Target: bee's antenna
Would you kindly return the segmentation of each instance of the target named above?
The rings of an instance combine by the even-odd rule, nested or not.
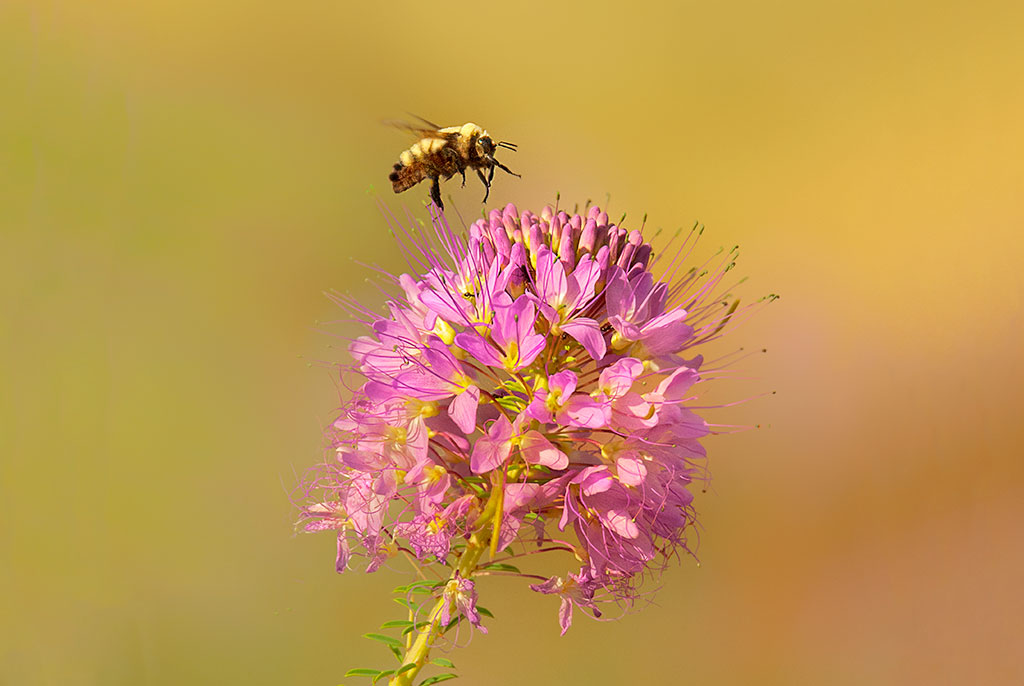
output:
[[[509,142],[503,141],[499,141],[496,146],[508,149],[514,152],[517,151],[517,144]]]

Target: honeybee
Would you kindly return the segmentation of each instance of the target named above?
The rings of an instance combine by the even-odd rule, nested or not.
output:
[[[494,142],[493,138],[481,127],[473,123],[443,128],[422,119],[423,126],[404,124],[397,125],[412,131],[420,139],[408,149],[402,152],[389,177],[395,193],[400,193],[429,178],[431,182],[430,197],[440,210],[444,209],[440,194],[439,178],[448,179],[457,173],[461,174],[463,187],[466,179],[466,169],[474,169],[486,189],[483,202],[487,201],[495,169],[498,168],[516,177],[520,176],[495,159],[494,154],[498,147],[516,152],[517,145],[503,141]]]

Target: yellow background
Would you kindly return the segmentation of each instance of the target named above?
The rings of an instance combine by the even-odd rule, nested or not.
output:
[[[687,559],[666,574],[653,604],[617,622],[580,621],[559,639],[555,601],[508,580],[480,583],[491,632],[451,655],[470,684],[1010,684],[1024,680],[1022,381],[1022,230],[1024,226],[1024,5],[1018,2],[475,3],[223,2],[6,2],[0,4],[0,576],[0,684],[341,684],[346,668],[388,664],[387,652],[358,635],[399,614],[388,593],[405,572],[334,575],[332,536],[293,536],[291,493],[297,474],[321,457],[320,429],[339,402],[332,375],[320,362],[345,359],[341,343],[322,332],[354,334],[321,291],[346,290],[373,306],[380,298],[355,260],[402,268],[376,203],[421,212],[425,186],[394,198],[385,175],[409,139],[379,121],[417,113],[446,125],[474,120],[521,149],[501,156],[523,179],[498,174],[490,207],[512,201],[537,210],[561,191],[564,206],[611,195],[611,213],[667,229],[706,223],[703,249],[741,244],[746,297],[777,291],[783,298],[730,335],[729,345],[769,350],[744,362],[746,377],[714,392],[720,400],[778,392],[714,416],[718,422],[761,423],[762,429],[708,440],[715,480],[702,496],[701,567]],[[452,207],[476,217],[482,188],[471,178],[465,191],[447,183]]]

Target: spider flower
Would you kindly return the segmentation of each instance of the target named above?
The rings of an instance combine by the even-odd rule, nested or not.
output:
[[[354,365],[345,369],[363,380],[328,431],[332,455],[317,473],[302,517],[307,531],[332,530],[338,537],[337,571],[349,568],[360,546],[372,571],[393,555],[406,554],[424,565],[446,565],[448,578],[430,627],[448,624],[454,610],[479,628],[473,575],[485,571],[484,552],[516,557],[516,541],[523,551],[555,549],[572,553],[573,569],[530,588],[562,598],[558,619],[564,634],[576,605],[599,617],[598,601],[633,599],[646,572],[659,569],[667,558],[685,547],[694,518],[690,485],[700,474],[709,424],[691,408],[697,388],[709,374],[699,347],[720,335],[726,321],[743,314],[728,306],[724,277],[734,263],[732,251],[695,268],[685,264],[698,232],[692,232],[666,260],[657,260],[640,230],[618,227],[596,206],[581,216],[545,207],[539,215],[510,205],[470,225],[467,236],[449,228],[443,216],[434,214],[429,234],[399,227],[411,271],[394,278],[395,294],[381,316],[350,300],[342,303],[360,314],[370,332],[350,343]]]

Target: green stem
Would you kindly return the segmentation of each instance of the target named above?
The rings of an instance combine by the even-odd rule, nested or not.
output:
[[[415,678],[428,661],[430,651],[436,641],[441,635],[444,628],[441,624],[440,620],[445,604],[454,602],[442,595],[427,615],[427,625],[420,630],[415,640],[402,658],[402,666],[413,664],[413,668],[393,677],[389,681],[389,686],[411,686]],[[461,555],[449,580],[453,580],[457,574],[463,578],[470,579],[473,575],[484,552],[488,549],[492,532],[489,525],[494,518],[503,492],[501,488],[493,489],[482,513],[473,525],[474,531]]]
[[[498,482],[494,487],[492,499],[496,500],[494,508],[493,523],[493,529],[490,544],[490,555],[492,559],[497,556],[497,547],[500,536],[500,528],[503,520],[504,496],[506,473],[504,467],[500,473]]]

